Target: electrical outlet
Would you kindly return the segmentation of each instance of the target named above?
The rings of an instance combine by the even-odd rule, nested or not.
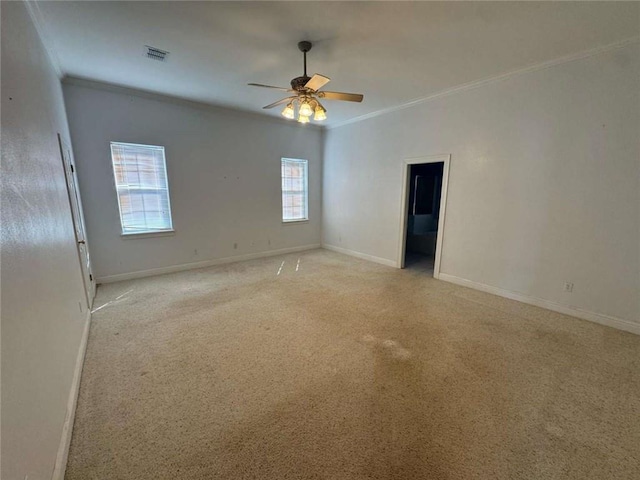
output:
[[[238,245],[239,244],[235,243],[233,245],[234,249],[237,249]]]
[[[572,282],[565,282],[564,285],[564,289],[563,287],[564,292],[572,293],[574,285]]]

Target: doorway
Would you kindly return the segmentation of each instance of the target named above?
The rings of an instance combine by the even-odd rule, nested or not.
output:
[[[88,247],[86,241],[86,234],[83,214],[78,187],[77,174],[75,170],[72,151],[69,145],[62,136],[58,134],[59,143],[66,180],[69,200],[71,209],[79,260],[84,282],[87,304],[87,308],[91,310],[96,291],[96,282],[92,272],[92,269]]]
[[[401,243],[399,251],[398,266],[402,268],[408,268],[438,278],[439,274],[442,245],[449,161],[449,154],[406,160],[403,167],[404,178],[401,223]]]

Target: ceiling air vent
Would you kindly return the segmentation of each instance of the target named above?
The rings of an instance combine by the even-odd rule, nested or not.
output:
[[[147,58],[159,61],[164,62],[166,61],[169,54],[169,52],[151,46],[145,45],[145,55]]]

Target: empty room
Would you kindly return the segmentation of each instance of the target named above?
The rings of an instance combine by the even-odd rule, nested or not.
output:
[[[640,480],[640,1],[617,2],[47,1],[1,1],[1,479],[6,480],[227,479]]]

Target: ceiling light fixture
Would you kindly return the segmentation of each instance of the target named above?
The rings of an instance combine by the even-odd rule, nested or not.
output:
[[[321,121],[326,119],[327,118],[326,114],[326,110],[318,103],[318,104],[315,109],[314,120],[317,121]]]
[[[289,87],[282,87],[253,83],[247,85],[278,90],[287,92],[290,96],[263,107],[265,109],[270,109],[280,105],[287,104],[281,113],[287,119],[295,119],[295,108],[298,107],[298,123],[309,123],[311,115],[315,121],[321,121],[327,118],[326,109],[320,104],[319,99],[355,102],[362,102],[364,95],[349,93],[319,90],[331,80],[327,77],[316,73],[311,78],[307,74],[307,68],[306,55],[312,46],[311,42],[303,41],[297,44],[304,57],[304,72],[302,76],[292,79]]]
[[[299,111],[300,115],[309,116],[310,116],[314,113],[312,108],[311,107],[307,98],[303,98],[301,101]]]
[[[291,102],[283,109],[282,114],[285,118],[290,119],[294,119],[295,117],[295,113],[294,109],[293,102]]]

